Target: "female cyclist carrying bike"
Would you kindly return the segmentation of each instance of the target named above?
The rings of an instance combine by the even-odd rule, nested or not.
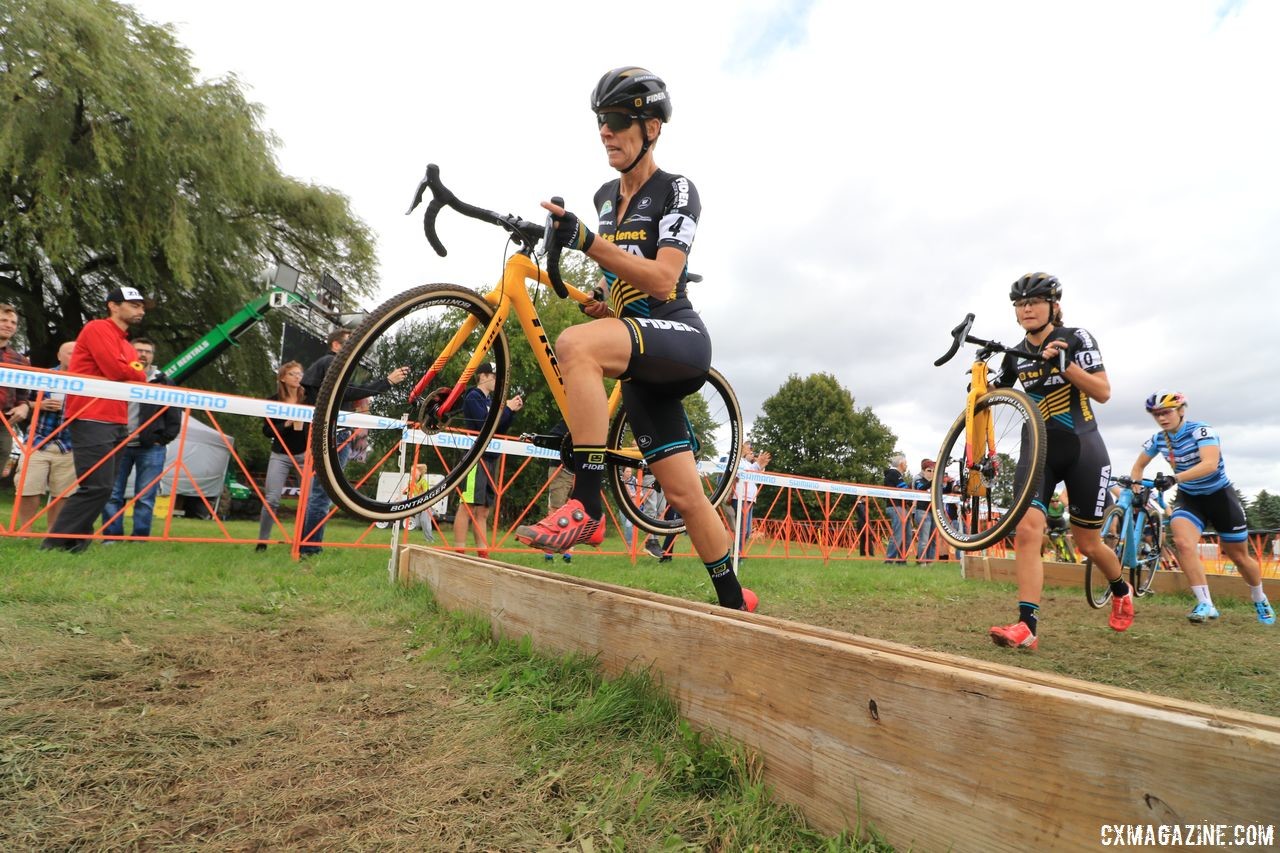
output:
[[[604,270],[598,299],[583,307],[593,321],[567,328],[556,341],[555,351],[566,394],[576,480],[569,502],[540,522],[517,529],[518,540],[547,552],[562,552],[577,543],[600,544],[604,534],[601,488],[605,467],[607,405],[603,377],[623,380],[623,401],[636,441],[671,506],[684,518],[692,543],[706,566],[722,606],[755,610],[755,595],[740,586],[730,564],[730,536],[702,489],[681,399],[703,386],[711,360],[711,341],[701,319],[687,298],[687,260],[701,212],[696,187],[685,177],[659,170],[652,151],[673,111],[664,81],[641,67],[621,67],[604,74],[590,98],[608,161],[621,175],[600,188],[594,198],[599,234],[593,234],[577,216],[548,201],[542,204],[556,219],[555,240],[564,247],[584,252]]]
[[[991,628],[989,634],[997,645],[1036,649],[1038,613],[1043,584],[1042,544],[1046,528],[1047,507],[1059,483],[1064,483],[1068,493],[1070,521],[1078,551],[1098,565],[1109,580],[1114,599],[1109,624],[1114,631],[1127,631],[1133,620],[1132,596],[1116,554],[1104,544],[1100,534],[1110,474],[1109,455],[1098,431],[1092,402],[1105,403],[1112,393],[1097,343],[1086,329],[1062,326],[1061,285],[1057,278],[1046,273],[1031,273],[1014,282],[1009,294],[1025,338],[1017,349],[1023,352],[1006,354],[996,384],[1007,388],[1020,381],[1025,392],[1036,402],[1046,422],[1047,448],[1045,468],[1036,498],[1017,526],[1015,542],[1015,568],[1019,597],[1019,622]],[[1065,353],[1065,370],[1059,367],[1059,354]]]
[[[1179,563],[1198,602],[1186,617],[1194,624],[1219,618],[1219,612],[1213,605],[1198,547],[1204,527],[1210,523],[1218,533],[1223,553],[1236,565],[1248,585],[1259,622],[1268,626],[1276,622],[1275,613],[1264,592],[1259,564],[1249,552],[1246,515],[1232,484],[1226,475],[1218,434],[1210,425],[1186,419],[1187,398],[1179,392],[1162,390],[1146,398],[1146,408],[1160,428],[1144,445],[1132,467],[1131,476],[1135,483],[1140,482],[1146,466],[1160,454],[1167,458],[1179,485],[1170,526]]]

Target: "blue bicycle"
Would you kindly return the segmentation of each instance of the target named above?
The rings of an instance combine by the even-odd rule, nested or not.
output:
[[[1172,542],[1166,531],[1167,523],[1160,515],[1148,510],[1148,504],[1153,499],[1162,510],[1166,509],[1163,492],[1175,484],[1173,477],[1160,473],[1153,480],[1143,479],[1135,492],[1132,478],[1125,476],[1112,479],[1121,488],[1115,502],[1104,514],[1101,531],[1102,540],[1118,557],[1122,570],[1128,569],[1130,582],[1135,597],[1144,596],[1150,589],[1156,572],[1162,568],[1173,571],[1177,566]],[[1085,565],[1085,589],[1088,602],[1094,609],[1106,606],[1112,595],[1108,580],[1100,569],[1095,570],[1092,559],[1087,559]]]

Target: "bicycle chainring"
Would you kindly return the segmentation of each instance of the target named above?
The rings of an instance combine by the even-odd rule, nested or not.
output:
[[[447,387],[441,387],[420,398],[418,406],[418,426],[421,431],[428,434],[432,434],[439,431],[453,417],[453,411],[441,415],[440,406],[447,397],[451,389]]]

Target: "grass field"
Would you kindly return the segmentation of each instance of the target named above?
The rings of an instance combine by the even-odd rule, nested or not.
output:
[[[292,563],[282,546],[257,555],[249,545],[125,544],[73,556],[36,552],[35,542],[7,539],[0,549],[0,849],[168,847],[462,850],[884,850],[884,844],[856,840],[868,827],[834,839],[809,831],[795,813],[769,800],[756,760],[727,741],[700,738],[680,725],[672,706],[640,677],[602,684],[588,660],[542,658],[520,643],[493,645],[486,626],[438,613],[426,591],[388,585],[385,552],[332,549],[313,561]],[[1038,653],[1014,653],[988,644],[985,629],[1013,618],[1014,596],[1009,587],[963,581],[955,567],[892,568],[876,563],[752,560],[743,565],[743,580],[760,594],[763,613],[900,642],[1264,714],[1280,708],[1275,661],[1280,635],[1255,623],[1250,609],[1226,601],[1220,623],[1194,627],[1184,620],[1189,601],[1142,600],[1133,630],[1116,636],[1076,590],[1049,590]],[[584,553],[556,570],[698,600],[712,600],[705,569],[690,557],[663,564]],[[330,540],[351,539],[359,528],[341,521],[331,526]],[[180,533],[207,532],[208,522],[179,521]],[[539,555],[504,556],[542,568]]]

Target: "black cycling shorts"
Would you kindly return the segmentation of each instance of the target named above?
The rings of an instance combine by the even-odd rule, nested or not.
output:
[[[1081,435],[1063,430],[1049,429],[1047,437],[1047,450],[1044,474],[1032,505],[1047,515],[1046,508],[1060,482],[1066,486],[1071,526],[1100,530],[1104,511],[1108,505],[1111,468],[1108,453],[1100,435],[1096,431]]]
[[[1245,511],[1233,487],[1228,486],[1208,494],[1191,494],[1180,488],[1175,499],[1172,519],[1185,518],[1193,522],[1202,533],[1209,524],[1217,531],[1222,542],[1242,542],[1248,539],[1248,528]]]
[[[678,312],[664,319],[625,317],[623,321],[631,335],[632,353],[626,371],[621,375],[623,404],[635,439],[647,462],[651,463],[683,451],[692,451],[689,426],[682,403],[684,398],[700,389],[705,382],[711,359],[711,341],[699,316],[693,310]]]

